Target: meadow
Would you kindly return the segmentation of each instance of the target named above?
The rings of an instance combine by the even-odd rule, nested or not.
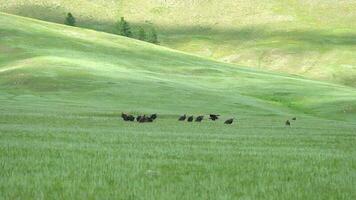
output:
[[[159,46],[97,31],[61,25],[7,14],[0,12],[0,199],[356,199],[356,161],[356,89],[347,86],[317,81],[298,76],[259,70],[223,63]],[[159,117],[155,123],[145,124],[123,122],[120,118],[121,112],[140,114],[158,113]],[[217,113],[222,115],[222,120],[214,122],[206,120],[201,123],[178,122],[178,116],[184,113],[194,115]],[[230,126],[223,124],[223,120],[235,116],[236,122]],[[297,116],[291,127],[285,127],[284,121]]]

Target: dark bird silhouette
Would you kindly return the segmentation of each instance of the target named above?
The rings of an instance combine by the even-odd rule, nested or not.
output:
[[[178,120],[181,121],[185,121],[186,119],[186,114],[182,115],[184,116],[180,116]]]
[[[121,115],[122,118],[126,118],[127,116],[127,114],[123,113]]]
[[[204,116],[198,116],[195,121],[196,122],[201,122],[203,120]]]
[[[191,116],[188,118],[188,122],[192,122],[194,118],[195,117]]]
[[[220,115],[212,114],[210,114],[210,119],[214,121],[218,119]]]
[[[144,115],[140,118],[139,123],[145,123],[146,121],[147,120],[145,115]]]
[[[290,126],[291,124],[289,120],[288,119],[285,123],[286,126]]]
[[[294,120],[294,121],[298,119],[295,117],[293,117],[292,120]]]
[[[129,121],[129,116],[127,114],[123,113],[122,112],[121,116],[124,121]]]
[[[137,116],[136,120],[137,120],[138,123],[142,117],[143,116]]]
[[[147,117],[145,122],[149,122],[150,123],[154,121],[155,120],[150,117]]]
[[[226,124],[232,124],[234,120],[233,118],[227,120],[223,123]]]
[[[135,117],[132,115],[128,115],[127,119],[129,120],[127,121],[135,121]]]
[[[157,114],[153,114],[149,117],[153,120],[155,120],[157,118]]]

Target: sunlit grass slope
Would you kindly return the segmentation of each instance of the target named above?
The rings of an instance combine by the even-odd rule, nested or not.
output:
[[[353,199],[355,195],[355,150],[356,90],[348,87],[309,80],[298,77],[253,70],[221,63],[134,40],[95,31],[69,27],[0,13],[0,196],[5,199],[93,199],[97,198],[132,199],[230,199],[234,198],[261,199]],[[178,115],[185,113],[195,115],[201,114],[220,113],[223,119],[235,117],[236,123],[231,126],[224,126],[222,121],[186,124],[177,122]],[[141,113],[159,113],[158,121],[152,124],[123,123],[119,118],[120,112]],[[283,127],[285,120],[296,115],[297,119],[290,128]]]
[[[356,60],[354,54],[356,50],[356,11],[356,0],[341,1],[307,0],[298,1],[264,0],[228,0],[222,1],[208,0],[165,0],[125,0],[121,1],[85,0],[72,1],[60,0],[53,1],[35,0],[16,0],[12,1],[0,0],[0,10],[21,15],[62,23],[66,12],[72,11],[77,17],[79,26],[112,32],[114,23],[120,16],[124,16],[133,24],[147,26],[153,24],[159,29],[161,44],[177,49],[213,58],[246,66],[303,75],[313,79],[324,80],[354,86],[356,82]]]

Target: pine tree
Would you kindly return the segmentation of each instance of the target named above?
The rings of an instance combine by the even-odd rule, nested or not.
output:
[[[158,44],[159,42],[158,43],[158,38],[156,30],[153,28],[152,27],[148,37],[148,42],[155,43],[153,44]]]
[[[145,30],[141,27],[140,26],[138,33],[138,39],[144,41],[146,40],[146,35]]]
[[[126,21],[125,21],[124,17],[121,17],[121,20],[117,22],[117,32],[118,34],[123,36],[130,37],[132,36],[132,33],[128,22]]]
[[[72,14],[70,13],[68,13],[66,19],[65,20],[65,24],[71,26],[75,26],[76,20]]]

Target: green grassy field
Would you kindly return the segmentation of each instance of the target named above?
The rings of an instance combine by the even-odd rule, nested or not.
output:
[[[78,0],[74,2],[65,0],[48,1],[42,0],[0,0],[0,11],[41,19],[54,22],[62,23],[67,11],[73,12],[77,18],[79,26],[113,33],[114,22],[122,15],[135,27],[140,26],[147,27],[153,25],[159,29],[161,45],[207,57],[251,67],[301,75],[314,79],[327,81],[356,87],[356,60],[354,54],[356,50],[356,11],[356,0],[345,1],[303,0],[248,0],[226,0],[222,1],[212,0],[196,0],[192,1],[172,0],[120,0],[105,1],[101,0]]]
[[[0,13],[0,199],[238,199],[355,199],[356,171],[356,132],[356,89],[345,86],[309,80],[301,77],[254,70],[222,63],[154,45],[95,31],[69,27]],[[159,119],[151,124],[125,123],[119,117],[121,111],[135,114],[148,113],[159,113]],[[183,113],[195,115],[217,113],[222,114],[222,120],[213,122],[207,120],[201,123],[179,123],[176,118]],[[230,126],[223,125],[223,120],[234,116],[237,122]],[[298,117],[291,127],[284,127],[284,121],[293,117]]]

